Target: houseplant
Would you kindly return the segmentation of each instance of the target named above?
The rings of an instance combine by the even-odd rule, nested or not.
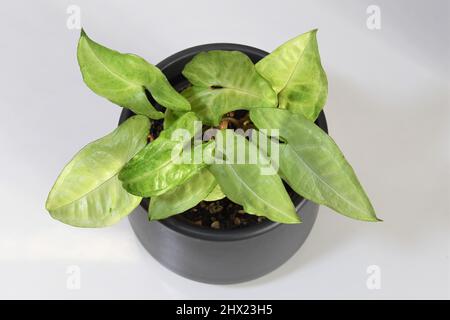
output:
[[[78,47],[78,60],[85,83],[96,93],[125,108],[122,113],[119,127],[110,134],[88,145],[80,151],[64,169],[50,192],[46,206],[52,217],[71,225],[82,227],[99,227],[111,225],[136,209],[130,220],[137,235],[148,251],[163,264],[178,273],[196,280],[215,283],[232,283],[251,279],[271,271],[290,257],[305,240],[314,222],[319,204],[324,204],[345,215],[359,220],[378,221],[369,201],[351,168],[336,145],[326,133],[326,122],[321,110],[326,100],[327,82],[318,53],[315,29],[288,41],[269,55],[260,50],[246,46],[227,44],[215,44],[191,48],[170,57],[155,67],[138,56],[118,53],[94,42],[82,31]],[[234,153],[239,144],[247,158],[254,152],[265,161],[237,163]],[[258,134],[258,139],[230,133],[229,129],[247,129]],[[193,160],[196,150],[210,160]],[[276,168],[275,173],[265,174],[263,168]],[[216,129],[215,135],[206,137],[203,133]],[[261,143],[261,136],[271,141],[268,145]],[[184,138],[173,139],[181,129]],[[146,208],[149,218],[158,222],[147,223]],[[180,164],[180,158],[190,159]]]

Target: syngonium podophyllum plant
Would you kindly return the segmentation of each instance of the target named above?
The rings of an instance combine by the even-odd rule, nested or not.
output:
[[[136,113],[111,133],[87,145],[66,165],[49,194],[46,206],[52,217],[70,225],[82,227],[100,227],[114,224],[138,206],[143,197],[150,198],[149,219],[155,220],[181,213],[204,201],[214,201],[225,197],[242,206],[247,213],[266,217],[273,221],[288,223],[300,222],[294,206],[284,186],[283,181],[301,196],[316,203],[325,205],[346,216],[359,220],[378,221],[371,204],[351,167],[334,141],[314,123],[325,104],[327,93],[327,79],[320,60],[316,38],[316,29],[288,41],[254,65],[245,54],[235,51],[211,51],[199,53],[184,68],[182,73],[191,85],[180,93],[173,88],[160,70],[137,55],[120,53],[94,42],[82,30],[77,52],[78,61],[84,81],[91,90],[114,103]],[[185,151],[177,147],[182,143],[185,147],[200,129],[211,128],[227,129],[229,121],[244,124],[262,132],[279,131],[277,174],[261,174],[261,163],[218,163],[205,161],[181,163],[172,156]],[[147,143],[152,122],[164,120],[163,129],[155,139]],[[210,140],[195,146],[212,154],[217,151],[217,141]],[[234,138],[243,142],[248,150],[262,147],[235,133]],[[181,142],[171,138],[178,128],[188,133]],[[246,110],[245,121],[229,118],[237,110]],[[149,100],[150,95],[161,108],[156,108]],[[203,127],[196,126],[194,121],[202,121]]]

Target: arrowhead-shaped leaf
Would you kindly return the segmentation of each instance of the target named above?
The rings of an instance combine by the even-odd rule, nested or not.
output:
[[[161,195],[150,198],[149,214],[150,220],[158,220],[166,218],[173,215],[181,213],[195,206],[211,193],[217,183],[213,175],[205,168],[193,175],[189,180]]]
[[[230,200],[243,206],[247,213],[266,217],[273,221],[285,223],[299,223],[300,219],[290,198],[286,191],[281,179],[277,174],[267,175],[262,175],[261,164],[252,164],[247,161],[247,163],[241,164],[235,163],[211,164],[208,168],[214,175],[222,191]],[[247,140],[242,135],[233,134],[237,145],[241,143],[245,145],[246,159],[249,159],[249,152],[258,152],[256,146]],[[223,150],[227,153],[226,146]],[[216,147],[216,152],[220,149]]]
[[[288,142],[280,147],[279,164],[280,173],[294,191],[306,198],[329,207],[342,214],[355,219],[370,221],[378,221],[373,208],[368,198],[351,167],[334,141],[316,125],[301,115],[292,113],[286,110],[265,108],[251,110],[250,117],[254,124],[260,129],[279,129],[281,137]]]
[[[132,54],[123,54],[105,47],[93,41],[82,30],[77,51],[78,61],[84,81],[91,90],[100,95],[121,106],[129,109],[138,114],[142,114],[154,119],[158,119],[163,118],[163,113],[155,109],[148,100],[146,96],[145,89],[149,90],[155,100],[164,107],[176,110],[188,111],[190,108],[189,102],[174,89],[160,70],[140,57]]]
[[[133,158],[126,164],[120,173],[119,178],[122,182],[125,189],[132,194],[144,197],[151,197],[160,195],[177,186],[181,185],[204,167],[205,163],[176,163],[177,157],[182,155],[183,147],[186,143],[190,143],[190,139],[196,134],[196,128],[194,124],[197,119],[193,112],[188,112],[181,117],[171,126],[167,129],[162,131],[159,137],[145,147]],[[187,140],[176,140],[172,139],[172,133],[177,129],[185,129],[186,136]]]
[[[317,118],[326,101],[328,85],[326,75],[321,65],[316,36],[316,29],[288,41],[276,49],[270,54],[261,60],[256,65],[256,71],[271,83],[274,90],[278,93],[279,107],[301,114],[313,121]]]
[[[256,72],[255,67],[250,58],[241,52],[233,51],[211,51],[199,53],[185,67],[182,74],[190,81],[193,86],[186,89],[181,93],[190,101],[192,109],[200,119],[206,124],[215,126],[219,124],[222,115],[233,110],[242,109],[250,109],[254,107],[276,107],[277,103],[277,98],[275,93],[268,82]]]
[[[72,160],[66,165],[53,187],[47,199],[46,206],[52,217],[67,224],[80,227],[101,227],[110,225],[115,223],[128,214],[140,203],[141,198],[129,194],[123,189],[117,176],[123,165],[145,146],[150,125],[148,118],[139,115],[130,118],[119,126],[116,130],[104,137],[89,144],[76,154]]]

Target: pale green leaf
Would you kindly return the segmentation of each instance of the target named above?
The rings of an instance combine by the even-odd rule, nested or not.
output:
[[[211,193],[217,183],[213,175],[205,168],[203,169],[191,177],[191,178],[180,185],[159,196],[152,197],[150,201],[149,212],[149,216],[151,220],[158,220],[166,218],[173,215],[181,213],[195,206]]]
[[[216,201],[225,198],[225,195],[221,189],[219,184],[216,183],[216,184],[214,188],[203,200],[206,201]]]
[[[139,115],[130,118],[120,125],[116,130],[104,137],[87,145],[80,151],[73,158],[65,167],[55,183],[47,199],[46,206],[52,217],[70,225],[82,227],[98,227],[107,226],[115,223],[128,214],[140,203],[141,198],[128,194],[122,187],[117,175],[125,163],[130,159],[141,149],[145,146],[150,124],[146,117]]]
[[[132,194],[144,197],[151,197],[160,195],[177,186],[185,182],[204,167],[205,163],[190,163],[194,161],[177,161],[182,159],[183,155],[182,152],[184,147],[196,133],[196,129],[194,124],[197,119],[193,112],[188,112],[181,117],[171,126],[161,132],[159,137],[149,144],[127,163],[119,174],[119,178],[122,182],[125,189]],[[172,139],[172,133],[177,129],[185,129],[184,139],[180,140],[176,140]]]
[[[181,92],[190,101],[192,109],[204,124],[217,126],[219,123],[222,115],[233,110],[243,109],[247,110],[256,107],[276,107],[277,103],[277,98],[269,83],[256,72],[255,67],[251,60],[243,53],[236,51],[211,51],[199,53],[185,67],[182,74],[194,85]]]
[[[184,114],[184,112],[169,110],[171,109],[167,109],[165,110],[164,119],[164,129],[166,129],[172,125],[176,120]]]
[[[285,223],[297,223],[301,221],[288,194],[285,189],[281,179],[277,174],[267,175],[262,174],[263,170],[260,164],[252,164],[248,162],[239,165],[236,161],[230,161],[233,163],[211,164],[208,168],[215,177],[222,191],[230,200],[243,206],[247,213],[266,217],[273,221]],[[234,134],[236,145],[242,142],[245,146],[246,159],[249,159],[249,152],[258,152],[255,145],[247,140],[242,136]],[[228,150],[224,146],[224,153],[229,154]],[[221,149],[216,145],[216,152]]]
[[[256,126],[261,129],[280,129],[280,134],[287,142],[280,150],[279,161],[280,173],[294,191],[306,198],[329,207],[342,214],[355,219],[370,221],[378,221],[374,210],[368,198],[351,167],[334,141],[316,125],[301,115],[292,113],[286,110],[265,108],[251,110],[250,115],[251,119]]]
[[[140,57],[132,54],[123,54],[105,47],[93,41],[82,30],[78,45],[77,53],[78,61],[83,78],[88,87],[96,93],[123,107],[128,108],[138,114],[142,114],[154,119],[158,119],[163,118],[163,113],[155,109],[148,100],[146,96],[145,89],[149,90],[155,100],[164,107],[176,110],[190,110],[189,102],[174,89],[160,70]]]
[[[313,30],[286,42],[256,64],[256,71],[271,83],[274,90],[278,93],[279,107],[301,114],[313,121],[317,118],[326,101],[328,85],[326,75],[322,67],[320,59],[316,37],[317,30]]]
[[[167,126],[165,118],[164,125],[164,130],[160,132],[159,137],[167,139],[177,138],[183,132],[177,131],[180,129],[185,130],[187,135],[191,136],[195,136],[197,134],[201,133],[202,127],[201,123],[197,117],[194,112],[188,112],[179,115],[176,119]]]

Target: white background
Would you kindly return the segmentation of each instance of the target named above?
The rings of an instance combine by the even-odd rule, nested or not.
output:
[[[449,298],[449,159],[449,1],[241,1],[101,1],[61,0],[31,1],[4,1],[0,7],[0,110],[0,298],[298,298],[358,298],[365,299],[418,298]],[[114,129],[120,112],[119,108],[94,94],[83,84],[76,61],[76,47],[79,31],[66,28],[67,8],[70,3],[81,6],[82,24],[93,39],[117,50],[136,53],[155,63],[184,48],[211,42],[232,42],[250,45],[269,51],[292,37],[317,27],[320,52],[329,81],[329,96],[325,110],[332,135],[354,167],[373,202],[382,223],[362,223],[345,218],[326,208],[321,208],[317,222],[308,240],[294,257],[273,273],[252,282],[227,286],[206,285],[186,280],[164,269],[139,244],[126,219],[114,227],[96,230],[76,229],[52,220],[43,208],[47,194],[62,167],[82,146]],[[366,8],[371,3],[381,7],[381,30],[368,30]],[[381,268],[381,290],[370,290],[366,287],[367,267],[374,264]],[[76,264],[81,270],[81,290],[68,290],[66,268]]]

